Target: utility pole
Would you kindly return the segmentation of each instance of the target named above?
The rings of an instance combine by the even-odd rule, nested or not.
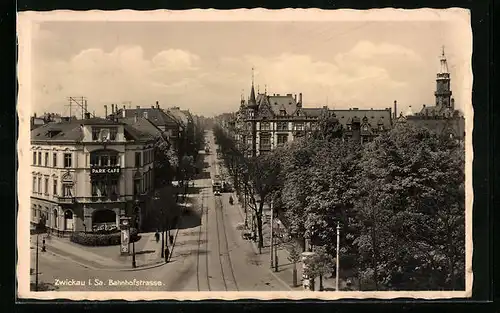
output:
[[[81,111],[81,116],[82,120],[85,116],[85,113],[88,113],[87,106],[87,101],[86,97],[82,96],[78,96],[80,97],[68,97],[69,104],[68,105],[69,109],[69,113],[70,119],[72,116],[72,111],[73,103],[77,105],[77,107],[80,107]],[[95,118],[95,113],[94,116]]]
[[[339,291],[339,251],[340,243],[339,245],[340,237],[340,226],[338,221],[337,224],[337,237],[336,256],[336,291]]]

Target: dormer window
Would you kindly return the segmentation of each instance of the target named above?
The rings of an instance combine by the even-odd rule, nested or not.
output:
[[[379,125],[379,130],[384,130],[384,129],[383,125]]]
[[[350,124],[348,125],[347,126],[347,130],[350,130],[348,131],[352,130],[352,126]]]
[[[286,114],[286,110],[282,109],[281,111],[280,109],[280,114],[281,116],[285,116]]]
[[[92,130],[92,140],[95,141],[114,141],[116,140],[117,132],[117,128],[107,128],[93,127]]]
[[[368,131],[368,127],[366,124],[363,128],[364,131]]]

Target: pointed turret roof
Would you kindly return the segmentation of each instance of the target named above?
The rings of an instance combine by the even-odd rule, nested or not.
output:
[[[252,70],[252,83],[250,97],[248,103],[248,107],[252,108],[256,108],[257,106],[257,105],[254,88],[254,82],[253,71],[253,67]]]

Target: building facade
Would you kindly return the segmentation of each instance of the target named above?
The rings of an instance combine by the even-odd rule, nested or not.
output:
[[[255,95],[254,87],[252,82],[251,92],[248,101],[241,99],[239,111],[235,113],[234,117],[230,115],[221,116],[220,121],[223,127],[233,134],[239,147],[248,156],[254,156],[268,152],[278,147],[282,146],[295,139],[304,136],[317,128],[318,119],[323,116],[330,116],[336,118],[345,130],[344,135],[347,140],[354,140],[362,143],[370,141],[381,133],[392,129],[392,108],[380,109],[360,110],[356,108],[345,110],[333,110],[325,106],[318,108],[303,107],[303,98],[300,92],[299,96],[290,94],[283,95],[277,94],[267,95],[267,93]]]
[[[140,228],[142,214],[147,210],[144,199],[150,191],[154,189],[154,149],[154,139],[151,135],[141,132],[127,124],[108,119],[92,118],[87,113],[85,119],[46,124],[37,128],[31,132],[32,173],[31,222],[36,223],[42,222],[52,230],[64,234],[79,231],[118,227],[120,215],[130,216],[136,227]]]
[[[436,76],[435,105],[429,105],[423,104],[421,110],[414,114],[410,111],[407,115],[401,114],[397,119],[397,123],[407,123],[419,127],[425,127],[445,136],[462,140],[465,138],[465,119],[462,113],[455,108],[455,102],[452,96],[451,85],[451,79],[446,57],[443,49],[440,59],[440,69]]]

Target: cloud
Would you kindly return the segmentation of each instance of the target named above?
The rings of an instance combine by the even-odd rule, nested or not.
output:
[[[255,66],[255,80],[261,91],[267,86],[268,93],[303,93],[306,106],[325,105],[327,97],[330,106],[345,107],[355,105],[359,107],[389,107],[394,99],[411,99],[412,76],[407,74],[409,68],[417,69],[422,63],[421,57],[412,51],[401,46],[390,44],[376,44],[361,40],[348,51],[331,56],[331,60],[317,60],[308,55],[285,53],[273,56],[255,55],[245,55],[238,58],[219,56],[215,59],[205,59],[189,51],[177,49],[163,50],[148,58],[141,46],[120,46],[109,52],[94,47],[81,51],[67,60],[49,60],[35,64],[36,106],[46,111],[55,110],[54,106],[62,104],[68,96],[86,96],[89,100],[89,106],[101,115],[103,104],[130,101],[135,105],[148,105],[157,100],[165,106],[178,105],[190,109],[196,113],[208,115],[237,110],[242,88],[248,96],[251,79],[251,68]]]

